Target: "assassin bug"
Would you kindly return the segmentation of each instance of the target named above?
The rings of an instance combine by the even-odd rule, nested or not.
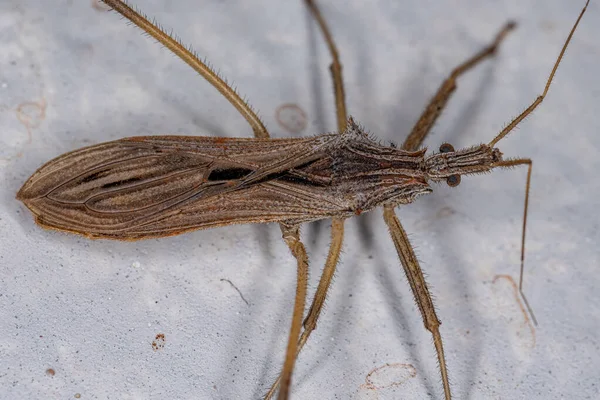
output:
[[[528,158],[505,159],[496,145],[543,101],[566,48],[589,3],[583,8],[556,61],[542,94],[488,143],[458,150],[448,143],[441,144],[438,153],[428,154],[420,146],[456,87],[456,79],[481,61],[494,54],[504,37],[515,26],[511,22],[501,29],[492,44],[456,68],[442,84],[401,148],[383,145],[373,140],[346,112],[341,66],[336,47],[323,18],[314,2],[306,0],[324,35],[333,59],[331,66],[336,102],[337,132],[304,138],[272,139],[261,121],[244,100],[193,53],[122,1],[102,0],[108,5],[172,51],[212,84],[244,117],[253,129],[255,139],[178,136],[151,136],[131,137],[75,150],[58,157],[39,168],[16,195],[36,215],[36,222],[46,228],[75,233],[92,238],[135,240],[175,235],[189,231],[233,224],[276,222],[280,224],[284,240],[297,261],[297,287],[291,327],[282,373],[265,397],[271,398],[279,388],[279,399],[288,399],[294,362],[315,327],[340,255],[345,219],[380,206],[384,207],[384,217],[426,327],[433,334],[446,399],[452,398],[438,319],[420,266],[394,209],[432,191],[430,182],[445,182],[450,186],[460,185],[461,176],[521,165],[528,165],[521,248],[523,261],[525,227],[532,162]],[[332,241],[326,263],[310,309],[303,322],[307,285],[308,259],[298,231],[301,223],[332,218]]]

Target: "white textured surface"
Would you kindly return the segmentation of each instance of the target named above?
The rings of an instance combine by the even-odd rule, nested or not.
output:
[[[256,399],[266,390],[281,366],[294,291],[295,266],[274,225],[230,227],[135,243],[96,241],[40,229],[14,195],[29,175],[50,158],[86,145],[139,134],[250,136],[252,132],[233,108],[184,64],[115,15],[98,11],[90,1],[2,0],[0,8],[0,399],[69,399],[80,393],[82,399]],[[399,211],[427,273],[440,317],[452,387],[456,399],[599,399],[600,328],[598,180],[600,140],[599,5],[593,1],[577,32],[545,103],[499,146],[505,155],[531,157],[534,161],[527,242],[526,291],[540,323],[532,336],[509,281],[496,275],[518,276],[520,230],[526,168],[466,178],[458,188],[437,187],[434,193]],[[349,113],[380,138],[400,142],[449,70],[489,42],[504,21],[514,17],[521,25],[502,46],[499,56],[466,75],[427,143],[435,150],[445,140],[459,147],[488,141],[542,90],[545,78],[584,1],[543,0],[482,2],[474,0],[340,1],[320,2],[342,53]],[[321,322],[298,362],[293,383],[294,399],[375,399],[442,398],[442,390],[430,334],[424,328],[378,210],[348,222],[344,255]],[[283,103],[297,103],[308,115],[307,135],[335,129],[327,55],[321,36],[300,1],[181,1],[139,0],[137,6],[190,43],[249,98],[276,138],[291,135],[275,121],[275,110]],[[310,254],[313,290],[327,250],[328,222],[303,227]],[[154,352],[151,343],[159,332],[166,336],[165,348]],[[243,294],[248,306],[229,283],[221,279],[230,279]]]

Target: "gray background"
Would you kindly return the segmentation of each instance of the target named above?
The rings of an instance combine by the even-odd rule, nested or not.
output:
[[[98,241],[40,229],[14,193],[42,163],[73,149],[126,136],[152,134],[251,136],[249,126],[217,92],[175,57],[113,14],[98,11],[90,1],[2,0],[0,12],[0,399],[69,399],[80,393],[82,399],[255,399],[265,392],[281,366],[292,306],[295,275],[294,263],[275,225],[227,227],[137,243]],[[464,178],[458,189],[437,185],[434,193],[398,210],[426,272],[437,306],[455,398],[490,399],[598,398],[600,275],[598,271],[598,173],[600,80],[599,5],[593,2],[579,27],[544,104],[499,146],[506,156],[525,156],[534,159],[527,241],[525,288],[540,324],[534,331],[526,321],[509,279],[497,275],[518,276],[521,220],[526,168]],[[434,150],[446,140],[460,147],[488,141],[537,96],[584,1],[460,0],[352,1],[320,1],[341,50],[350,114],[382,140],[401,142],[442,80],[452,68],[489,42],[506,19],[515,18],[521,26],[503,44],[497,59],[485,63],[459,81],[459,89],[426,143]],[[343,257],[320,324],[298,362],[292,386],[295,399],[355,399],[442,398],[442,388],[430,334],[425,330],[378,210],[348,222]],[[300,1],[190,1],[137,0],[138,6],[199,51],[252,102],[275,137],[314,134],[335,129],[328,56],[321,37]],[[329,222],[304,226],[303,235],[310,253],[312,294],[327,251]],[[300,134],[289,133],[274,119],[277,107],[294,102],[306,112],[309,126]],[[166,336],[165,347],[154,352],[151,343],[159,332]],[[242,293],[248,305],[228,282],[228,278]]]

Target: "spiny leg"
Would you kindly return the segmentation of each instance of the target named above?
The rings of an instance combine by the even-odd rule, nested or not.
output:
[[[278,400],[283,400],[288,398],[291,376],[295,361],[311,333],[316,328],[316,324],[326,297],[339,257],[343,236],[343,219],[332,218],[332,240],[327,260],[308,314],[303,323],[304,328],[301,336],[297,344],[292,342],[298,335],[294,330],[294,321],[290,334],[284,367],[281,373],[265,396],[265,400],[271,399],[279,386]],[[327,43],[332,59],[330,70],[333,79],[337,121],[338,133],[346,129],[347,117],[342,72],[342,68],[337,49],[326,23],[315,3],[311,0],[305,0],[307,5],[320,27]],[[291,348],[296,344],[296,350],[292,357]],[[286,225],[280,224],[282,231],[286,232]],[[293,321],[298,311],[295,305]],[[300,319],[304,308],[304,304],[300,313]]]
[[[284,240],[297,261],[297,284],[293,315],[292,320],[284,364],[281,374],[281,386],[277,400],[284,400],[288,399],[292,373],[294,366],[298,349],[298,340],[301,329],[307,291],[308,271],[308,260],[305,248],[300,239],[298,226],[289,226],[284,224],[280,224]]]
[[[325,301],[327,294],[329,288],[337,266],[343,240],[344,228],[343,224],[344,220],[335,218],[332,222],[331,241],[329,252],[323,271],[308,314],[303,323],[304,328],[298,342],[297,355],[298,356],[310,335],[316,328],[318,319]],[[271,399],[279,386],[282,376],[280,375],[274,383],[265,397],[265,400]]]
[[[311,333],[316,328],[316,324],[326,297],[339,257],[343,236],[343,219],[332,218],[332,240],[327,260],[308,314],[303,323],[304,328],[301,336],[297,343],[295,357],[291,359],[290,352],[293,337],[297,337],[292,329],[289,340],[284,369],[265,396],[265,400],[271,399],[278,387],[280,388],[278,400],[287,399],[290,385],[291,375],[295,360],[299,354]],[[323,33],[333,60],[330,69],[333,80],[338,132],[342,132],[346,128],[347,118],[344,89],[342,75],[342,68],[336,46],[325,21],[316,5],[312,0],[305,0],[312,14],[317,21]],[[297,310],[295,308],[294,315],[295,320]],[[281,224],[282,230],[286,227]]]
[[[330,66],[330,71],[333,79],[335,102],[336,108],[337,126],[338,132],[342,132],[346,129],[347,119],[347,113],[345,103],[345,94],[342,73],[342,66],[339,60],[339,56],[336,45],[324,19],[319,9],[313,0],[305,0],[308,7],[319,25],[327,44],[330,53],[332,57],[332,62]]]
[[[304,323],[305,329],[302,335],[300,349],[301,349],[313,330],[316,328],[316,323],[321,311],[331,279],[334,273],[340,253],[343,236],[343,220],[338,218],[332,218],[332,241],[329,253],[320,282],[308,315]],[[337,47],[325,20],[318,7],[313,0],[305,0],[306,3],[319,26],[323,34],[332,58],[332,62],[330,68],[334,89],[337,125],[338,132],[343,132],[346,128],[348,117],[345,102],[345,92],[342,72],[342,68]]]
[[[297,342],[300,331],[305,302],[308,273],[308,262],[305,249],[299,238],[299,231],[297,227],[290,227],[280,224],[285,240],[296,259],[298,264],[297,289],[289,341],[286,353],[286,358],[281,376],[282,383],[279,399],[287,399],[294,363],[298,353],[312,331],[316,326],[316,321],[321,308],[339,256],[339,245],[334,262],[330,256],[327,263],[332,263],[333,271],[326,267],[309,316],[317,314],[315,318],[306,318],[314,324],[308,333],[304,332],[301,339]],[[268,138],[269,134],[262,122],[247,103],[221,78],[209,67],[198,58],[195,54],[165,32],[155,24],[120,0],[102,0],[110,7],[161,43],[190,66],[216,88],[244,117],[252,127],[255,137],[260,138]],[[341,69],[334,46],[326,27],[315,6],[311,7],[324,31],[334,55],[334,63],[331,67],[336,89],[336,105],[338,109],[338,118],[343,115],[345,129],[345,110],[343,88],[341,77]],[[343,233],[343,227],[340,233],[340,240]],[[321,304],[317,303],[322,295]],[[305,326],[310,326],[305,320]],[[325,287],[321,288],[321,282]],[[327,278],[328,273],[332,274]],[[318,311],[313,312],[313,308]]]
[[[405,140],[402,146],[403,150],[416,150],[422,143],[424,139],[445,107],[449,99],[457,87],[456,80],[463,74],[487,58],[493,56],[496,52],[499,45],[506,36],[517,25],[513,22],[508,22],[497,34],[494,41],[488,46],[455,68],[441,85],[435,95],[431,100],[411,132]]]
[[[446,399],[450,400],[450,390],[441,336],[439,332],[440,323],[436,316],[434,307],[421,270],[413,250],[399,221],[395,215],[392,207],[386,206],[384,210],[384,217],[388,226],[423,318],[425,326],[433,335],[441,372]],[[464,72],[495,52],[497,47],[507,33],[514,27],[514,23],[508,23],[497,36],[494,43],[455,69],[450,76],[442,85],[402,147],[408,150],[415,149],[419,146],[439,115],[456,86],[456,79]],[[333,59],[330,69],[333,79],[336,104],[338,131],[342,132],[345,128],[347,118],[345,104],[341,65],[335,44],[318,9],[312,0],[306,0],[307,4],[321,27]]]
[[[433,334],[444,387],[445,395],[447,400],[451,398],[443,351],[441,336],[438,331],[440,323],[437,317],[419,265],[405,232],[402,227],[391,206],[384,206],[384,218],[388,226],[417,302],[423,317],[425,327]],[[543,93],[534,100],[532,104],[517,117],[487,145],[492,147],[509,133],[542,102],[548,91],[558,66],[579,23],[589,4],[588,0],[575,23],[560,53],[548,79]],[[413,150],[419,146],[426,135],[445,104],[454,87],[443,97],[444,83],[436,95],[436,99],[441,93],[442,102],[437,102],[440,106],[436,115],[436,110],[430,111],[431,107],[436,105],[435,97],[417,124],[403,145],[404,149]],[[528,204],[532,163],[531,159],[515,159],[511,160],[504,160],[496,165],[500,167],[510,167],[520,165],[528,165],[522,236],[520,290],[522,295],[522,284],[524,253],[525,230]],[[424,122],[425,129],[419,132],[418,128],[419,122],[431,120],[431,123]],[[531,314],[531,310],[525,295],[523,297]],[[504,30],[497,37],[496,44],[503,34]],[[463,66],[471,67],[467,61]],[[476,56],[472,61],[478,61]]]
[[[144,16],[120,0],[101,0],[106,4],[158,41],[191,67],[217,89],[238,111],[247,121],[253,129],[254,135],[258,138],[268,138],[269,134],[263,123],[247,103],[215,72],[203,62],[198,57],[195,53],[187,48],[179,41],[173,38],[157,25],[151,22]]]
[[[158,41],[189,65],[217,89],[244,117],[252,127],[255,137],[260,138],[268,138],[269,134],[260,120],[247,103],[222,79],[193,53],[155,24],[120,0],[103,0],[106,4],[136,25]],[[303,245],[299,240],[298,228],[293,229],[281,224],[280,226],[284,234],[284,238],[298,262],[298,275],[296,297],[289,342],[282,374],[284,381],[279,398],[286,398],[296,355],[297,342],[300,331],[305,300],[308,269],[306,253]]]
[[[441,335],[439,331],[440,322],[436,315],[432,300],[417,259],[411,245],[403,228],[394,212],[393,206],[384,206],[384,219],[388,227],[420,311],[424,322],[425,328],[431,332],[433,336],[440,369],[445,396],[447,400],[451,399],[451,395]],[[499,45],[509,32],[517,25],[513,22],[508,22],[499,32],[491,44],[455,68],[441,85],[401,147],[406,150],[415,150],[420,146],[444,108],[456,88],[456,80],[464,73],[472,68],[485,59],[495,54]]]
[[[440,322],[435,312],[434,305],[421,269],[413,249],[403,228],[392,207],[384,207],[384,217],[411,288],[416,302],[420,310],[423,320],[426,329],[432,333],[438,359],[444,390],[446,400],[451,400],[451,395],[441,335],[439,331]]]

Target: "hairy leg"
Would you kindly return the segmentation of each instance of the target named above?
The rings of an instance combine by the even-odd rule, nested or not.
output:
[[[281,228],[284,240],[297,261],[297,284],[293,315],[287,347],[285,360],[281,374],[281,385],[278,397],[278,400],[284,400],[288,399],[291,382],[291,378],[296,359],[298,344],[298,340],[301,329],[307,291],[308,273],[308,260],[305,248],[300,239],[298,227],[281,224]]]
[[[445,107],[449,99],[457,87],[456,80],[463,74],[487,58],[493,56],[496,52],[498,47],[507,34],[516,26],[514,22],[508,22],[497,34],[494,41],[488,46],[455,68],[441,85],[438,90],[425,109],[415,126],[402,145],[402,149],[409,150],[414,150],[418,149]]]
[[[441,335],[439,331],[440,322],[436,315],[432,299],[421,269],[413,249],[403,228],[392,207],[384,207],[384,218],[389,230],[406,275],[412,290],[414,297],[422,316],[425,328],[432,333],[437,354],[444,390],[446,400],[451,400],[451,395]]]
[[[300,337],[298,344],[296,356],[298,356],[310,335],[316,328],[318,319],[322,310],[338,262],[342,244],[344,231],[343,220],[339,219],[334,219],[332,223],[331,242],[328,256],[316,291],[309,311],[303,323],[304,328]],[[271,399],[281,382],[282,376],[280,375],[274,383],[265,397],[265,400]]]

